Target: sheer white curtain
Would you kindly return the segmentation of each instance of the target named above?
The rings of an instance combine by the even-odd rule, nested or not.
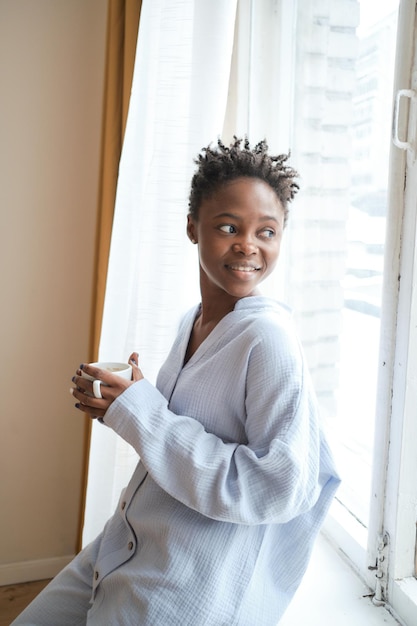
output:
[[[139,351],[141,369],[152,382],[172,343],[180,317],[199,297],[196,251],[185,236],[189,184],[194,167],[193,159],[201,148],[222,135],[226,113],[237,4],[236,0],[145,0],[142,7],[132,91],[119,175],[99,357],[103,360],[126,360],[133,350]],[[104,426],[94,422],[91,443],[83,543],[90,541],[102,528],[105,521],[112,513],[121,490],[127,483],[137,460],[136,453]]]

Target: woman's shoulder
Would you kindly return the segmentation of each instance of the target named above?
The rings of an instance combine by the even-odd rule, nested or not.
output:
[[[279,362],[288,360],[303,363],[303,352],[291,311],[287,306],[270,298],[262,297],[254,297],[250,303],[249,298],[239,301],[237,310],[242,316],[240,329],[252,346],[253,351],[266,361]]]
[[[289,306],[282,302],[266,296],[249,296],[238,300],[235,306],[235,311],[245,312],[249,314],[251,313],[255,315],[276,315],[288,319],[292,318],[292,312]]]
[[[248,327],[252,326],[254,331],[258,333],[264,333],[274,332],[288,334],[296,334],[294,322],[291,310],[288,306],[280,302],[264,296],[251,296],[253,297],[244,298],[238,301],[235,308],[238,317],[247,323]]]

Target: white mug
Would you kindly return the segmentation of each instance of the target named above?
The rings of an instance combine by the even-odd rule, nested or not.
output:
[[[106,370],[125,379],[130,380],[132,379],[132,369],[131,365],[125,363],[115,362],[95,362],[90,364],[91,366]],[[94,378],[86,373],[82,369],[82,376],[87,379],[93,382],[93,391],[94,397],[98,398],[102,397],[100,389],[100,385],[105,385],[105,383],[99,380]]]

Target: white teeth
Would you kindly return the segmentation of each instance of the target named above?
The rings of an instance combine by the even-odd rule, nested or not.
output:
[[[255,271],[258,269],[254,267],[231,265],[230,265],[230,269],[238,271],[250,272]]]

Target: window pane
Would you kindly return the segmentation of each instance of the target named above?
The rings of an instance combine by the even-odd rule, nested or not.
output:
[[[344,481],[337,497],[366,527],[368,521],[380,318],[389,151],[390,147],[392,94],[398,2],[354,2],[341,0],[329,4],[327,13],[322,4],[314,0],[300,2],[297,20],[297,53],[295,86],[294,161],[300,169],[302,192],[292,215],[288,236],[288,300],[294,310],[321,405],[334,437],[335,454]]]

